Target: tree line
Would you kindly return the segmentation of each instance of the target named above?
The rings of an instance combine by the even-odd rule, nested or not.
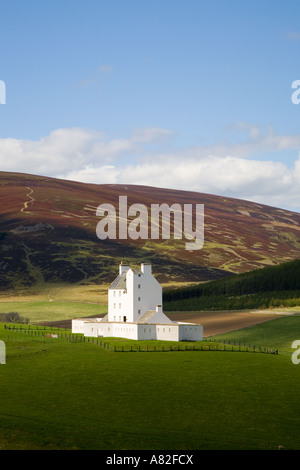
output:
[[[299,305],[300,301],[300,260],[295,260],[290,262],[271,267],[258,269],[245,273],[234,275],[221,279],[189,287],[181,288],[164,292],[163,296],[164,306],[165,310],[198,310],[201,306],[201,310],[215,308],[213,309],[260,308],[263,306],[267,307],[292,306]]]

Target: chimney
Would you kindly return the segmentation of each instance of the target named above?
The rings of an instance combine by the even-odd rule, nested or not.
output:
[[[128,265],[123,265],[122,262],[119,266],[119,275],[120,275],[124,272],[130,269],[130,266]]]
[[[141,265],[141,270],[143,274],[147,274],[146,273],[152,274],[152,268],[151,264],[144,263],[142,264]]]
[[[156,312],[158,313],[162,313],[162,306],[161,305],[157,305],[156,308]]]

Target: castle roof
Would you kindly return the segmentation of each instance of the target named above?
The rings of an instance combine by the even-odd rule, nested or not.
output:
[[[121,289],[125,290],[126,288],[126,275],[127,271],[124,271],[120,276],[119,274],[110,286],[109,289]]]

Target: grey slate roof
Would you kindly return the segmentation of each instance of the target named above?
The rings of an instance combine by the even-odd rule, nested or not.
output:
[[[138,321],[138,323],[142,323],[143,324],[148,323],[148,321],[158,312],[155,310],[150,310],[146,312]]]
[[[117,276],[117,277],[110,286],[109,289],[120,289],[125,290],[126,288],[126,277],[127,271],[124,271],[122,274]]]

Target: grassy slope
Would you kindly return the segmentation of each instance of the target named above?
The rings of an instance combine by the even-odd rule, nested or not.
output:
[[[299,305],[300,299],[300,260],[295,260],[288,263],[284,263],[277,266],[264,268],[247,272],[211,282],[164,292],[164,306],[165,310],[169,310],[232,309],[247,309],[286,306],[294,306]]]
[[[0,302],[0,313],[18,312],[21,316],[29,319],[31,323],[37,323],[41,322],[65,320],[74,318],[83,317],[94,316],[98,314],[100,315],[107,312],[107,306],[98,304],[91,304],[79,302],[62,302],[55,301],[51,302],[39,301],[33,301],[29,302],[25,301],[19,301],[15,302]]]
[[[27,336],[5,330],[0,325],[0,338],[5,340],[7,348],[7,364],[0,366],[0,390],[1,394],[0,427],[0,448],[5,449],[160,449],[178,450],[183,449],[278,449],[279,444],[289,449],[300,449],[299,426],[300,407],[298,398],[299,380],[299,366],[293,365],[289,356],[284,354],[278,356],[252,353],[194,352],[170,353],[113,353],[89,343],[72,343],[62,339],[56,340]],[[300,318],[293,317],[294,324],[285,327],[293,340],[299,329],[295,329],[295,320]],[[283,323],[276,320],[278,338],[283,327]],[[274,322],[273,335],[276,334]]]
[[[249,344],[253,345],[253,344],[277,349],[281,352],[290,352],[294,351],[291,346],[293,341],[300,339],[300,315],[283,317],[273,320],[271,320],[263,324],[259,324],[240,330],[235,331],[220,335],[216,335],[214,339],[237,341],[243,341]]]

